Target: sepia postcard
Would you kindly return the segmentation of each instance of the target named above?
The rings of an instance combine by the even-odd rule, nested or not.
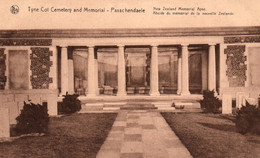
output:
[[[239,158],[243,157],[260,158],[260,45],[260,0],[88,0],[0,0],[0,157],[7,158],[84,158],[192,158]]]

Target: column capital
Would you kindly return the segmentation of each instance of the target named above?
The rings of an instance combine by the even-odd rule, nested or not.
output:
[[[188,47],[190,45],[186,43],[182,43],[181,46],[182,47]]]
[[[94,45],[87,45],[88,48],[94,48],[96,46]]]
[[[215,46],[217,44],[215,43],[208,43],[209,46]]]
[[[118,44],[117,47],[125,47],[125,45],[123,44]]]
[[[158,47],[160,45],[158,44],[151,44],[151,47]]]
[[[69,46],[67,45],[60,45],[61,48],[67,48]]]

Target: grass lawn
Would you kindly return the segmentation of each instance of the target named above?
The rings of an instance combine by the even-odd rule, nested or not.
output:
[[[193,157],[202,158],[259,158],[260,156],[260,136],[252,135],[248,134],[244,135],[236,133],[235,124],[232,120],[225,118],[220,115],[214,114],[190,113],[162,113],[162,115],[166,120],[173,130],[190,152]]]
[[[76,158],[80,157],[89,158],[94,158],[99,150],[104,141],[108,134],[117,115],[118,114],[112,113],[114,114],[75,114],[68,116],[64,116],[60,118],[51,118],[49,124],[49,133],[44,136],[28,136],[17,139],[12,142],[6,142],[0,143],[0,157],[6,157],[10,158],[17,157],[22,157],[26,158],[30,157],[37,158],[48,158],[52,157],[65,158]]]

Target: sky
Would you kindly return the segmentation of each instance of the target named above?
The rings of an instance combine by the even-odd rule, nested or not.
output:
[[[259,8],[260,4],[260,0],[177,0],[69,0],[4,0],[0,0],[0,29],[79,29],[102,28],[165,28],[188,27],[208,27],[231,26],[260,26],[260,13]],[[101,9],[105,8],[105,12],[69,12],[52,12],[50,8],[60,9],[65,8],[74,10],[75,9],[85,8],[94,9]],[[110,11],[113,8],[125,11],[124,9],[144,9],[145,13],[125,13]],[[177,15],[172,13],[187,12],[180,9],[183,8],[190,8],[195,10],[188,12],[188,15]],[[14,5],[19,6],[19,12],[16,14],[11,14],[10,7]],[[166,15],[167,11],[163,11],[163,8],[176,8],[176,10],[168,11],[170,15]],[[39,8],[39,12],[32,12],[29,8]],[[154,11],[158,13],[164,12],[164,15],[157,15]],[[41,8],[48,10],[47,12],[41,11]],[[212,15],[201,15],[204,13],[210,14]],[[223,15],[226,13],[231,14],[232,15]],[[191,12],[195,13],[191,16]],[[220,11],[222,15],[218,15]]]

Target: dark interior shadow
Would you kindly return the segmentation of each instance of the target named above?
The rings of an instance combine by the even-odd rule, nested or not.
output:
[[[206,127],[219,130],[230,132],[236,132],[235,126],[234,125],[220,124],[216,124],[202,123],[197,123],[199,124]]]

